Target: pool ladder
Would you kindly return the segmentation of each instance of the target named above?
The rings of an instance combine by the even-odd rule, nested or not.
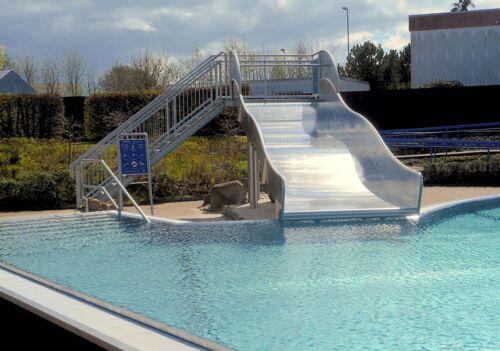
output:
[[[82,165],[87,164],[95,164],[103,167],[107,174],[113,179],[114,183],[118,186],[121,191],[130,201],[141,216],[146,222],[150,223],[151,221],[126,189],[125,187],[104,160],[100,159],[84,159],[80,161],[79,171],[76,176],[79,177],[79,184],[81,184],[82,190],[85,189],[96,190],[100,192],[107,197],[118,212],[119,217],[121,218],[123,207],[121,200],[118,205],[111,195],[106,189],[103,185],[99,184],[95,185],[85,183],[85,178]],[[85,211],[88,212],[89,210],[89,198],[85,196],[83,198],[85,206]]]

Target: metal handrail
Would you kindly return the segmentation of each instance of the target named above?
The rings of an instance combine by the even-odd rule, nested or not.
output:
[[[109,146],[110,142],[114,144],[116,136],[121,133],[130,129],[134,129],[142,123],[154,113],[150,110],[156,111],[159,106],[163,106],[168,102],[163,100],[171,100],[184,91],[185,87],[200,79],[206,71],[207,68],[212,68],[211,64],[217,59],[225,55],[226,54],[222,52],[217,55],[210,56],[198,66],[181,79],[174,85],[168,88],[161,94],[157,97],[149,104],[139,111],[96,144],[96,145],[85,153],[71,164],[71,170],[73,171],[75,167],[79,165],[79,161],[86,158],[93,157],[100,154],[101,152],[100,148]]]
[[[240,57],[242,58],[247,57],[311,57],[315,56],[319,54],[319,52],[317,52],[313,54],[237,54],[239,58]]]
[[[96,160],[97,159],[84,159],[80,161],[83,163],[98,163],[102,165],[108,173],[112,179],[113,179],[133,205],[143,218],[146,222],[151,223],[150,219],[148,218],[133,198],[126,189],[118,178],[109,167],[104,160],[100,159]],[[121,212],[121,207],[120,209],[113,200],[114,205],[117,207],[119,212]],[[111,195],[104,189],[107,196],[111,198]],[[96,186],[99,188],[104,188],[101,186]]]
[[[149,146],[152,151],[151,155],[152,159],[157,159],[155,152],[163,149],[156,150],[155,146],[160,145],[177,130],[184,127],[189,120],[198,120],[197,116],[201,115],[205,116],[204,110],[216,100],[223,100],[229,96],[228,79],[228,63],[226,54],[222,52],[218,54],[210,56],[177,82],[176,84],[169,87],[151,102],[110,133],[71,164],[70,169],[72,175],[78,174],[77,169],[83,167],[80,162],[85,159],[100,159],[105,158],[114,166],[114,156],[108,152],[116,143],[116,137],[122,133],[151,131]],[[111,177],[107,179],[101,179],[97,183],[101,186],[111,191],[113,185]],[[95,194],[96,189],[91,189],[89,193],[83,194],[77,193],[78,206],[82,206],[80,200],[85,196],[91,196]],[[160,125],[158,113],[165,114]],[[82,189],[77,178],[77,189]]]

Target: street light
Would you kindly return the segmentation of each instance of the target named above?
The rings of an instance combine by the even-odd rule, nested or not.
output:
[[[349,29],[349,9],[346,7],[342,7],[342,10],[345,10],[347,15],[347,46],[348,50],[347,52],[347,56],[349,56],[350,50],[350,46]]]
[[[285,66],[286,65],[285,60],[286,62],[286,52],[284,48],[283,48],[279,51],[283,53],[283,66]],[[287,68],[283,67],[283,72],[281,72],[282,78],[285,79],[286,77],[286,69]]]

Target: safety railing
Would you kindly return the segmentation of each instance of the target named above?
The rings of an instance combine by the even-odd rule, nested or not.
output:
[[[102,192],[118,211],[120,216],[122,209],[116,202],[104,186],[98,184],[94,184],[95,180],[101,178],[103,174],[112,179],[114,183],[129,200],[145,221],[149,223],[151,222],[121,182],[104,160],[100,159],[82,159],[80,161],[81,167],[79,167],[79,172],[77,176],[80,183],[82,193],[84,193],[86,189],[90,189],[93,191],[98,191]],[[84,195],[83,198],[87,212],[88,210],[88,197]],[[88,172],[89,168],[85,169],[82,165],[93,165],[92,172]],[[88,177],[89,173],[97,175],[97,177]],[[82,171],[86,169],[86,172]]]
[[[318,85],[321,67],[325,67],[328,65],[320,62],[320,53],[313,54],[252,54],[238,55],[241,78],[241,92],[246,99],[295,99],[305,97],[311,97],[318,92]]]
[[[103,160],[113,173],[117,173],[118,162],[116,144],[118,135],[125,133],[147,133],[148,137],[151,160],[160,160],[165,148],[166,142],[172,142],[177,137],[185,133],[187,129],[199,119],[206,116],[206,111],[230,95],[230,75],[229,62],[225,52],[211,56],[200,64],[175,84],[167,88],[164,92],[118,127],[71,164],[71,172],[73,176],[79,172],[95,178],[95,185],[105,188],[112,196],[117,186],[111,176],[103,173],[95,173],[90,163],[80,161],[91,159],[98,159]],[[83,207],[83,197],[105,196],[97,189],[83,189],[76,176],[77,200],[77,207]],[[130,177],[127,181],[134,181]]]
[[[443,151],[446,156],[451,151],[470,150],[484,150],[489,158],[491,152],[500,150],[500,122],[491,122],[487,123],[483,123],[417,128],[385,130],[381,132],[385,142],[390,146],[394,148],[405,149],[428,149],[431,159],[435,157],[438,151]]]

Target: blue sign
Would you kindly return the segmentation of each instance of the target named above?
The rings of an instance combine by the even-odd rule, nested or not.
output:
[[[119,151],[120,159],[121,175],[133,175],[148,174],[148,157],[146,139],[123,139],[119,141]]]
[[[313,85],[313,94],[318,94],[319,90],[319,74],[320,76],[319,68],[318,66],[314,66],[312,67]],[[319,58],[312,60],[313,65],[314,64],[319,64]]]

